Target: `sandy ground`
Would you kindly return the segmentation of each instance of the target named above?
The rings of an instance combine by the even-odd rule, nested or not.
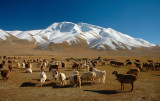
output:
[[[102,66],[100,62],[99,64],[98,62],[97,69],[106,71],[106,79],[105,84],[97,83],[96,82],[92,85],[89,83],[84,83],[82,84],[82,88],[77,87],[73,88],[71,84],[70,86],[68,80],[66,85],[63,87],[59,85],[59,82],[54,82],[56,81],[52,80],[51,72],[50,71],[49,73],[47,68],[45,71],[47,75],[47,80],[44,85],[43,87],[40,87],[39,77],[40,73],[40,70],[37,64],[38,63],[32,63],[33,67],[33,73],[25,73],[25,70],[24,70],[20,68],[16,68],[16,66],[14,63],[14,67],[15,65],[14,71],[10,72],[10,77],[8,81],[9,82],[4,82],[0,77],[0,101],[38,101],[36,100],[43,101],[159,101],[160,99],[160,71],[149,71],[141,72],[137,80],[134,84],[135,86],[133,92],[130,92],[131,86],[130,84],[125,84],[125,90],[120,90],[120,83],[116,80],[114,75],[111,74],[115,70],[119,72],[120,73],[125,73],[127,72],[129,68],[136,68],[135,65],[129,66],[130,67],[125,66],[120,68],[112,66],[107,62],[106,66]],[[123,62],[127,59],[131,59],[132,62],[135,58],[140,59],[142,63],[147,61],[147,59],[153,59],[155,63],[156,62],[160,62],[160,58],[153,55],[153,57],[149,56],[142,57],[135,57],[131,56],[125,57],[121,56],[113,57],[110,56],[109,58],[113,58]],[[59,72],[61,72],[65,73],[67,77],[71,75],[72,71],[71,67],[73,62],[71,61],[67,63],[66,61],[67,65],[65,69],[59,69]],[[65,57],[60,56],[55,58],[59,60],[64,61]],[[55,56],[40,56],[43,58],[47,58],[48,60],[52,57],[54,57]],[[7,69],[8,64],[7,63],[3,69]],[[80,72],[81,75],[84,71],[83,68]],[[38,56],[30,56],[30,58],[34,58]],[[21,60],[17,60],[21,63],[22,63],[22,58]],[[0,62],[2,61],[1,59]]]

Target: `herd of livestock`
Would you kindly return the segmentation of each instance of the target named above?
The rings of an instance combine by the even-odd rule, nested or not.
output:
[[[45,82],[47,78],[47,76],[45,72],[47,68],[48,69],[50,73],[52,70],[52,76],[55,81],[59,81],[61,86],[67,85],[66,84],[66,80],[69,80],[71,86],[72,85],[77,86],[79,85],[81,89],[81,83],[84,82],[91,82],[92,85],[95,82],[102,83],[104,84],[105,83],[106,75],[106,71],[102,71],[97,69],[97,65],[98,63],[105,66],[106,65],[110,65],[116,67],[121,67],[131,65],[136,65],[134,66],[138,68],[132,69],[131,69],[125,74],[120,74],[116,71],[114,71],[111,73],[115,75],[117,80],[121,83],[121,90],[125,89],[124,88],[124,83],[130,83],[132,87],[131,91],[133,91],[134,86],[133,83],[137,80],[138,76],[139,73],[143,71],[154,70],[160,71],[160,63],[156,62],[155,64],[153,61],[154,60],[147,60],[147,62],[141,64],[140,60],[135,59],[134,62],[131,62],[130,59],[128,59],[124,62],[120,62],[114,59],[101,59],[101,57],[96,58],[98,59],[81,58],[77,59],[78,58],[66,58],[65,61],[61,61],[61,62],[54,58],[46,59],[42,59],[39,57],[34,58],[26,57],[16,57],[0,56],[0,65],[1,75],[4,80],[7,81],[9,77],[9,73],[13,71],[13,64],[16,65],[16,68],[21,68],[25,69],[26,73],[32,73],[32,63],[36,63],[40,69],[40,78],[41,88]],[[67,77],[65,74],[66,73],[60,73],[58,69],[61,68],[66,68],[66,63],[71,61],[73,65],[72,66],[73,71],[72,71],[71,75]],[[86,72],[84,72],[80,75],[79,71],[81,70],[82,69]],[[3,67],[7,65],[8,66],[8,70],[4,70],[4,68]],[[23,62],[21,63],[20,64],[20,59]]]

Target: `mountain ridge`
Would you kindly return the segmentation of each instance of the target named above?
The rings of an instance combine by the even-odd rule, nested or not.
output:
[[[70,47],[74,44],[72,43],[79,45],[81,44],[82,40],[85,41],[89,45],[85,47],[88,48],[98,49],[96,50],[102,49],[107,50],[106,46],[112,50],[125,49],[132,49],[132,47],[139,47],[137,48],[144,47],[149,47],[156,46],[156,45],[142,39],[134,38],[130,36],[117,31],[111,28],[105,28],[94,25],[89,24],[85,23],[80,23],[64,22],[59,22],[55,23],[54,23],[45,29],[40,30],[20,31],[6,31],[0,30],[0,33],[3,33],[0,37],[2,40],[6,40],[6,36],[12,35],[20,39],[24,39],[34,43],[36,44],[40,44],[40,46],[43,50],[44,49],[51,43],[58,44],[66,42]]]

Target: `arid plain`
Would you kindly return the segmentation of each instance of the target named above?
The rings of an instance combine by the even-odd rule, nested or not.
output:
[[[34,101],[38,100],[43,101],[69,101],[73,100],[82,101],[108,101],[106,100],[113,101],[160,101],[160,70],[153,70],[155,71],[149,70],[147,71],[145,70],[139,73],[138,78],[134,84],[134,88],[133,92],[130,92],[131,86],[130,84],[125,84],[125,90],[120,90],[121,85],[116,79],[116,77],[111,73],[116,70],[118,73],[122,73],[126,74],[127,71],[131,68],[135,68],[137,67],[133,64],[129,66],[118,67],[110,65],[110,61],[107,61],[105,65],[101,66],[103,65],[99,61],[96,68],[100,70],[106,70],[106,77],[105,84],[97,83],[96,82],[92,85],[89,83],[82,83],[82,88],[76,87],[71,86],[67,80],[67,85],[63,86],[60,86],[59,83],[52,80],[52,74],[46,68],[45,71],[47,75],[47,79],[43,87],[40,87],[40,69],[37,63],[32,63],[33,67],[33,73],[25,73],[25,69],[19,68],[16,67],[16,63],[13,63],[13,67],[14,67],[12,72],[10,72],[10,76],[7,82],[4,82],[0,76],[0,101]],[[141,65],[148,60],[153,60],[153,63],[160,62],[160,53],[159,49],[143,49],[128,51],[130,50],[109,51],[107,52],[102,50],[100,51],[83,49],[79,48],[75,48],[63,50],[54,50],[50,51],[44,50],[40,50],[36,48],[37,46],[29,44],[27,45],[5,45],[1,44],[0,55],[1,56],[17,57],[21,57],[21,59],[10,59],[12,61],[16,60],[20,63],[22,63],[24,59],[35,59],[39,57],[42,59],[46,59],[50,61],[52,57],[59,61],[63,61],[66,63],[66,67],[62,69],[60,65],[59,72],[65,73],[68,78],[72,74],[72,70],[73,60],[68,62],[64,59],[72,57],[75,58],[88,58],[97,59],[98,57],[109,59],[114,59],[125,64],[125,60],[130,59],[132,63],[135,59],[139,59]],[[8,61],[9,59],[5,59],[6,63],[2,70],[8,70]],[[80,76],[86,70],[82,69],[80,71]],[[84,64],[84,61],[80,61],[80,63]],[[2,60],[0,58],[0,63]]]

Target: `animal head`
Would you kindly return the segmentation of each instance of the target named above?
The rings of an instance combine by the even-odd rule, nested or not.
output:
[[[112,74],[116,75],[117,73],[117,71],[113,71]]]

